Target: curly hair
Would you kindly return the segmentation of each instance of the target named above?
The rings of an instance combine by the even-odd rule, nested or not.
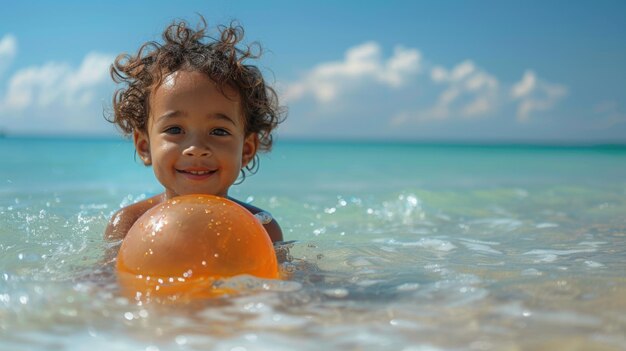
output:
[[[113,81],[125,85],[113,94],[113,116],[106,119],[110,122],[116,124],[127,138],[135,131],[147,132],[147,125],[149,113],[149,97],[167,75],[180,70],[198,71],[207,74],[223,92],[225,87],[232,87],[239,93],[243,112],[245,117],[245,134],[256,133],[259,139],[259,151],[269,151],[273,143],[272,131],[285,119],[285,110],[278,104],[278,97],[274,89],[266,84],[261,72],[256,66],[244,63],[250,59],[257,59],[261,56],[262,48],[255,42],[240,48],[244,33],[243,27],[232,21],[228,26],[218,26],[219,38],[213,38],[205,34],[207,26],[206,21],[200,16],[201,23],[193,30],[186,21],[175,21],[166,28],[162,35],[163,43],[151,41],[142,45],[136,55],[122,54],[116,58],[110,70]],[[252,173],[258,165],[258,159],[256,155],[254,160],[246,168]]]

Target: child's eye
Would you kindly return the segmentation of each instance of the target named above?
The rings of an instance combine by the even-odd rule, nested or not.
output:
[[[213,129],[210,134],[212,135],[221,136],[225,136],[230,135],[230,132],[225,129],[219,128],[215,128],[217,129]]]
[[[176,126],[171,126],[173,127],[169,127],[163,131],[165,132],[163,133],[170,134],[180,134],[182,133],[182,129],[181,128]]]

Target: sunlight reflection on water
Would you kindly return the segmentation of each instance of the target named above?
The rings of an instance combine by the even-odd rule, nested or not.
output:
[[[1,205],[2,227],[0,293],[0,346],[17,350],[57,348],[70,350],[91,349],[199,350],[211,345],[211,349],[222,350],[347,348],[352,349],[429,349],[434,350],[569,347],[620,349],[624,343],[626,280],[624,222],[618,217],[613,222],[580,220],[570,214],[578,209],[561,207],[559,213],[545,212],[541,196],[531,206],[518,204],[515,193],[496,189],[495,194],[401,193],[393,198],[369,199],[336,197],[329,202],[300,203],[296,210],[290,198],[257,198],[265,206],[275,201],[274,212],[281,214],[285,229],[302,223],[287,236],[298,240],[282,249],[288,259],[281,268],[291,276],[286,282],[264,282],[252,277],[241,277],[224,282],[247,292],[242,295],[197,302],[183,306],[139,305],[120,296],[112,267],[99,265],[105,246],[100,237],[113,205],[103,203],[79,204],[70,216],[62,198],[51,206],[39,200],[19,200],[30,204],[17,208],[11,204]],[[480,199],[497,197],[498,206]],[[446,199],[462,199],[467,208]],[[316,344],[302,345],[300,341],[314,339]],[[626,207],[626,202],[612,205]]]

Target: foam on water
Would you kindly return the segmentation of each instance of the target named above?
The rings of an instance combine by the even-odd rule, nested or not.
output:
[[[205,349],[207,344],[218,350],[302,349],[301,340],[317,338],[314,347],[378,349],[382,348],[403,349],[419,343],[425,349],[453,350],[465,347],[495,349],[516,345],[549,345],[542,342],[526,343],[525,334],[549,331],[554,335],[567,338],[574,332],[590,337],[578,340],[580,346],[601,345],[618,348],[623,339],[612,330],[623,330],[626,321],[609,312],[593,310],[599,306],[618,303],[621,296],[597,289],[599,283],[624,293],[626,284],[612,275],[577,278],[575,272],[618,268],[610,250],[624,250],[623,243],[614,241],[609,247],[606,235],[585,233],[557,242],[538,234],[534,230],[555,230],[569,224],[539,227],[532,221],[491,217],[488,209],[485,218],[466,218],[418,207],[415,192],[380,201],[337,197],[332,206],[307,205],[312,210],[299,215],[311,223],[298,242],[289,244],[283,268],[292,277],[286,281],[266,281],[243,276],[219,283],[247,292],[242,295],[180,307],[139,305],[119,296],[112,267],[99,263],[107,246],[99,240],[112,205],[95,203],[79,204],[75,214],[65,217],[66,209],[3,206],[2,272],[0,302],[2,345],[14,349],[44,349],[50,345],[67,350],[91,349],[148,350]],[[530,242],[520,239],[523,234],[534,233]],[[270,201],[282,203],[290,200],[278,198]],[[444,329],[449,337],[436,336]],[[502,233],[519,238],[512,241]]]

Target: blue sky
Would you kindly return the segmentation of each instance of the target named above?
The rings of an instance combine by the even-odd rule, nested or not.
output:
[[[196,12],[204,15],[211,26],[236,19],[245,27],[247,41],[259,41],[267,51],[259,64],[280,93],[290,112],[287,121],[279,128],[279,137],[318,139],[378,139],[436,141],[485,141],[626,142],[626,2],[622,1],[435,1],[104,1],[17,1],[4,3],[0,15],[0,129],[13,134],[116,135],[116,129],[102,119],[115,88],[108,75],[108,67],[117,53],[133,52],[145,41],[158,39],[162,29],[174,19],[197,20]]]

